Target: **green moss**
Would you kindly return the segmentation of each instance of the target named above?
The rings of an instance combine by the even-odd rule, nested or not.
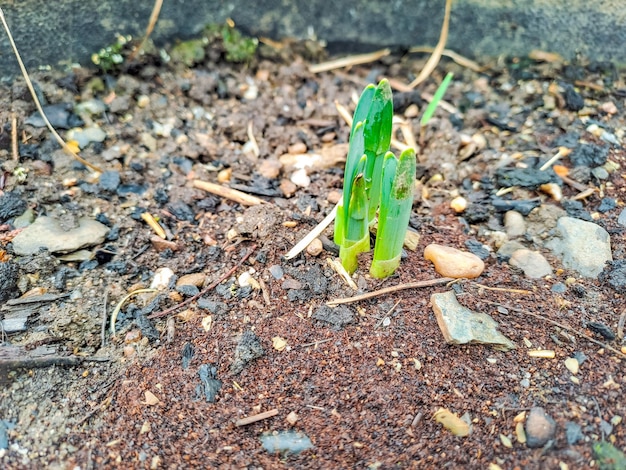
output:
[[[240,31],[235,28],[231,20],[224,24],[216,24],[208,25],[205,29],[205,33],[208,40],[212,43],[220,40],[223,47],[225,58],[228,62],[241,63],[248,62],[253,58],[258,46],[258,39],[243,35]]]

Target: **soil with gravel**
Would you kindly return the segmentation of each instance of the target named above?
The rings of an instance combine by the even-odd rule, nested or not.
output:
[[[36,73],[33,78],[60,132],[69,140],[79,140],[70,128],[100,128],[83,145],[81,156],[106,172],[100,175],[65,154],[42,125],[22,79],[0,84],[0,303],[5,324],[17,305],[28,305],[24,329],[3,336],[0,348],[0,467],[17,469],[40,468],[591,468],[600,464],[594,445],[605,441],[626,452],[626,380],[623,347],[626,172],[624,75],[611,64],[577,63],[520,58],[486,62],[476,72],[444,59],[432,77],[414,91],[394,92],[395,110],[420,142],[417,192],[410,225],[421,235],[417,251],[407,250],[397,274],[383,281],[369,278],[367,254],[354,277],[359,291],[352,290],[326,262],[336,255],[331,226],[322,238],[324,251],[284,260],[285,253],[332,210],[342,186],[342,167],[349,131],[334,103],[354,110],[354,99],[367,83],[386,77],[406,85],[419,73],[426,57],[392,55],[372,64],[314,74],[307,65],[324,59],[324,51],[313,43],[287,42],[262,46],[246,64],[230,64],[216,45],[191,67],[148,54],[110,74],[84,68]],[[580,277],[526,233],[521,241],[546,256],[554,274],[530,279],[497,254],[508,207],[526,214],[539,205],[563,207],[569,215],[594,221],[610,233],[614,261],[598,279]],[[463,306],[491,315],[518,348],[505,352],[483,344],[447,345],[430,306],[430,294],[453,289]],[[18,256],[13,245],[26,213],[58,219],[65,231],[77,227],[82,216],[107,226],[106,238],[75,258],[45,250]],[[404,290],[332,308],[326,301],[439,276],[422,252],[431,242],[474,252],[483,258],[487,267],[480,278],[446,285]],[[563,146],[573,148],[582,140],[605,151],[562,158],[556,163],[571,170],[568,185],[550,171],[546,181],[524,180]],[[456,73],[445,101],[422,133],[419,120],[426,101],[447,70]],[[247,205],[198,189],[197,180],[225,185],[262,199],[261,205]],[[469,436],[456,436],[433,417],[443,407],[470,424]],[[288,447],[272,454],[261,439],[266,434]],[[470,202],[466,212],[456,213],[449,204],[458,195]],[[144,221],[149,213],[166,234],[164,240]],[[127,294],[150,287],[157,277],[164,280],[159,291]],[[554,350],[553,358],[531,357],[530,350]],[[538,431],[526,420],[541,407]],[[247,424],[238,421],[265,412],[271,416]],[[581,368],[574,374],[564,363],[573,356]],[[316,162],[304,172],[295,167],[304,160]]]

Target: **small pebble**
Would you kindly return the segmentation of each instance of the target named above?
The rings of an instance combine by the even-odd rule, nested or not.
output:
[[[550,440],[554,438],[556,430],[556,424],[552,417],[547,414],[543,408],[539,407],[533,407],[530,411],[525,424],[525,429],[527,441],[527,446],[531,448],[537,448],[542,447]]]
[[[308,187],[310,185],[311,181],[305,169],[298,169],[292,173],[291,178],[290,176],[290,181],[297,186],[304,188]]]
[[[318,256],[323,250],[323,246],[321,240],[318,238],[316,238],[307,246],[306,251],[309,255],[314,256]]]
[[[168,288],[171,280],[175,273],[169,268],[160,268],[156,270],[154,277],[150,286],[151,289],[156,289],[160,290]]]
[[[450,247],[436,244],[429,244],[424,251],[424,258],[434,263],[436,272],[443,276],[455,278],[475,278],[481,275],[485,267],[484,262],[476,255]]]
[[[552,197],[553,200],[557,201],[561,201],[563,197],[562,189],[558,184],[554,183],[548,183],[540,185],[540,190],[546,194]]]
[[[187,274],[180,277],[176,282],[176,286],[187,285],[192,285],[197,287],[201,287],[204,283],[206,276],[202,273],[193,273],[191,274]]]
[[[273,158],[269,158],[262,161],[258,169],[259,174],[264,177],[268,179],[275,179],[279,176],[282,165],[279,160]]]
[[[460,213],[464,212],[467,207],[468,203],[466,199],[465,198],[461,196],[457,196],[450,202],[450,206],[457,214]]]
[[[567,358],[564,362],[566,367],[571,373],[575,375],[578,373],[580,364],[579,363],[575,358],[571,357]]]
[[[279,187],[284,196],[288,198],[292,196],[296,192],[297,188],[295,184],[287,179],[283,179],[281,182]]]
[[[512,239],[523,236],[526,231],[526,226],[523,215],[516,211],[506,211],[504,218],[504,224],[506,229],[506,233],[509,239]]]
[[[298,415],[293,411],[292,411],[287,415],[286,420],[289,424],[293,426],[298,420]]]
[[[514,252],[509,260],[509,264],[522,270],[526,277],[534,279],[541,278],[546,276],[552,274],[552,269],[549,263],[540,253],[526,249],[519,249]]]
[[[269,267],[269,271],[272,276],[276,279],[279,280],[284,276],[284,272],[282,267],[279,265],[273,265]]]
[[[339,191],[333,190],[328,193],[327,197],[327,201],[332,204],[337,204],[341,198],[343,194]],[[625,223],[626,221],[626,214],[625,216]]]
[[[303,154],[307,152],[307,145],[301,142],[297,143],[293,144],[288,147],[288,153],[294,155],[299,154]]]
[[[146,95],[139,95],[137,98],[137,106],[140,108],[145,108],[149,105],[150,101],[150,98]]]

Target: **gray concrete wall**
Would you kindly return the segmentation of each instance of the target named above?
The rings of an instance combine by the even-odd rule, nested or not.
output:
[[[190,37],[198,33],[206,23],[222,22],[228,17],[233,18],[238,26],[251,34],[276,38],[284,36],[307,37],[313,36],[327,41],[333,50],[349,52],[391,45],[435,45],[443,17],[444,0],[263,0],[255,1],[235,0],[166,0],[153,36],[159,45],[178,37]],[[622,0],[456,0],[453,5],[448,47],[468,56],[522,55],[535,48],[557,52],[570,59],[579,53],[593,59],[626,63],[626,2]],[[74,62],[88,64],[91,53],[113,42],[116,33],[142,36],[152,8],[151,0],[0,0],[3,9],[25,61],[30,68]],[[16,65],[3,31],[0,35],[0,78],[16,73]]]

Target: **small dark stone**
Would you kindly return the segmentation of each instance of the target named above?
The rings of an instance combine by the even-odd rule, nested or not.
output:
[[[599,276],[599,281],[606,283],[619,293],[625,292],[626,288],[626,259],[620,259],[622,260],[617,260],[607,263],[607,264],[602,272]]]
[[[183,174],[187,174],[191,172],[193,168],[193,161],[187,158],[181,157],[173,157],[173,162],[179,167]]]
[[[544,184],[560,181],[552,169],[542,171],[537,168],[527,167],[529,168],[501,168],[497,170],[495,174],[497,182],[501,187],[519,186],[524,188],[535,189]]]
[[[158,188],[154,193],[154,199],[159,205],[163,205],[167,203],[169,201],[169,197],[167,193],[163,188]]]
[[[129,194],[133,194],[142,195],[146,191],[148,187],[147,185],[133,184],[123,184],[117,187],[117,194],[122,197]]]
[[[195,215],[191,208],[185,203],[182,201],[175,201],[168,204],[167,208],[172,214],[177,219],[181,221],[185,221],[194,222]]]
[[[578,361],[579,365],[582,365],[588,358],[583,352],[579,351],[578,351],[573,354],[573,357]]]
[[[615,334],[610,327],[601,322],[588,322],[586,327],[595,333],[598,334],[608,341],[611,341],[615,339]]]
[[[13,192],[6,192],[0,196],[0,224],[4,223],[10,218],[21,215],[26,210],[27,206],[26,201],[21,198],[17,193],[12,191]]]
[[[573,445],[585,438],[582,432],[582,428],[579,424],[569,421],[565,423],[565,433],[567,442],[569,445]]]
[[[206,211],[210,213],[215,213],[221,202],[219,198],[215,196],[209,196],[197,202],[197,207],[202,210]]]
[[[187,369],[195,353],[195,349],[193,346],[190,342],[186,342],[183,347],[182,352],[182,367],[183,369]]]
[[[78,271],[75,270],[66,266],[61,266],[55,274],[54,279],[54,286],[56,290],[63,291],[66,289],[66,283],[68,279],[74,277],[78,276]]]
[[[587,294],[586,289],[583,285],[579,284],[573,284],[570,288],[573,294],[580,298],[584,298]]]
[[[92,260],[86,260],[81,262],[78,268],[79,271],[82,272],[92,270],[99,266],[98,260],[94,259]]]
[[[328,324],[332,326],[334,330],[339,330],[345,326],[354,322],[354,314],[350,308],[344,305],[340,305],[337,307],[333,308],[326,305],[321,305],[313,314],[313,318]]]
[[[584,166],[592,168],[604,165],[608,157],[609,149],[610,148],[594,144],[578,144],[573,150],[569,156],[570,160],[574,166]]]
[[[235,358],[230,368],[232,374],[237,375],[252,361],[263,356],[265,352],[258,337],[251,331],[247,329],[241,336],[235,350]]]
[[[553,140],[551,146],[554,147],[559,147],[563,146],[569,148],[574,148],[578,143],[580,137],[579,133],[575,132],[568,132],[560,136],[559,136]]]
[[[100,213],[95,216],[95,220],[99,222],[108,227],[111,227],[112,224],[109,218],[103,213]]]
[[[99,185],[102,190],[110,192],[115,192],[120,185],[121,181],[120,172],[112,170],[110,171],[106,171],[101,174],[99,181]]]
[[[584,100],[582,96],[578,93],[575,90],[571,85],[567,85],[565,88],[564,96],[567,109],[571,111],[578,111],[584,107]]]
[[[494,208],[498,212],[507,212],[511,210],[515,210],[525,216],[527,216],[532,210],[541,205],[541,199],[517,200],[509,200],[497,198],[493,198],[491,202]]]
[[[567,286],[563,283],[560,282],[555,284],[551,287],[551,291],[555,293],[565,293],[567,289]]]
[[[118,240],[120,233],[120,226],[116,224],[114,225],[113,225],[109,231],[106,236],[106,240],[109,241],[114,241]]]
[[[61,129],[69,129],[73,127],[78,127],[83,125],[84,123],[79,117],[72,112],[73,106],[68,103],[60,103],[43,106],[43,111],[54,128]],[[38,111],[29,116],[24,122],[34,127],[46,127],[46,124]]]
[[[19,296],[19,291],[17,287],[17,284],[19,276],[19,270],[18,265],[11,261],[0,262],[0,303],[15,297]]]
[[[490,214],[490,208],[488,205],[481,203],[470,203],[463,214],[463,218],[470,224],[476,224],[484,222],[489,220]]]
[[[269,271],[271,275],[272,275],[274,279],[278,280],[282,279],[284,275],[284,271],[282,267],[279,265],[273,265],[269,267]]]
[[[482,260],[484,260],[488,258],[490,254],[488,247],[484,245],[475,239],[470,239],[465,242],[465,246],[467,247],[470,252],[477,256]]]
[[[607,197],[604,197],[601,201],[599,207],[598,205],[597,211],[601,213],[605,213],[616,208],[617,207],[617,203],[615,199]]]
[[[160,334],[152,322],[147,318],[146,314],[142,311],[135,312],[135,322],[137,326],[141,331],[143,336],[147,337],[151,341],[155,341],[160,338]]]
[[[562,208],[567,212],[568,216],[586,221],[592,221],[593,219],[589,213],[584,208],[583,204],[579,201],[575,200],[563,199],[561,203]]]
[[[176,291],[187,297],[192,297],[196,295],[200,292],[198,287],[194,285],[181,285],[176,287]]]
[[[233,286],[235,285],[235,281],[231,279],[231,280],[225,282],[218,285],[215,289],[216,293],[226,300],[232,299],[234,292]]]
[[[217,368],[211,364],[204,364],[199,367],[198,374],[201,382],[196,389],[196,393],[200,398],[203,394],[207,402],[214,403],[217,395],[222,386],[222,382],[217,379]]]
[[[142,215],[147,209],[142,207],[136,206],[135,206],[132,211],[130,215],[130,217],[134,220],[138,221],[142,221],[141,213]]]
[[[198,307],[209,311],[213,314],[217,316],[224,316],[229,312],[229,308],[227,304],[223,302],[211,300],[205,297],[202,297],[197,300],[197,305]]]

